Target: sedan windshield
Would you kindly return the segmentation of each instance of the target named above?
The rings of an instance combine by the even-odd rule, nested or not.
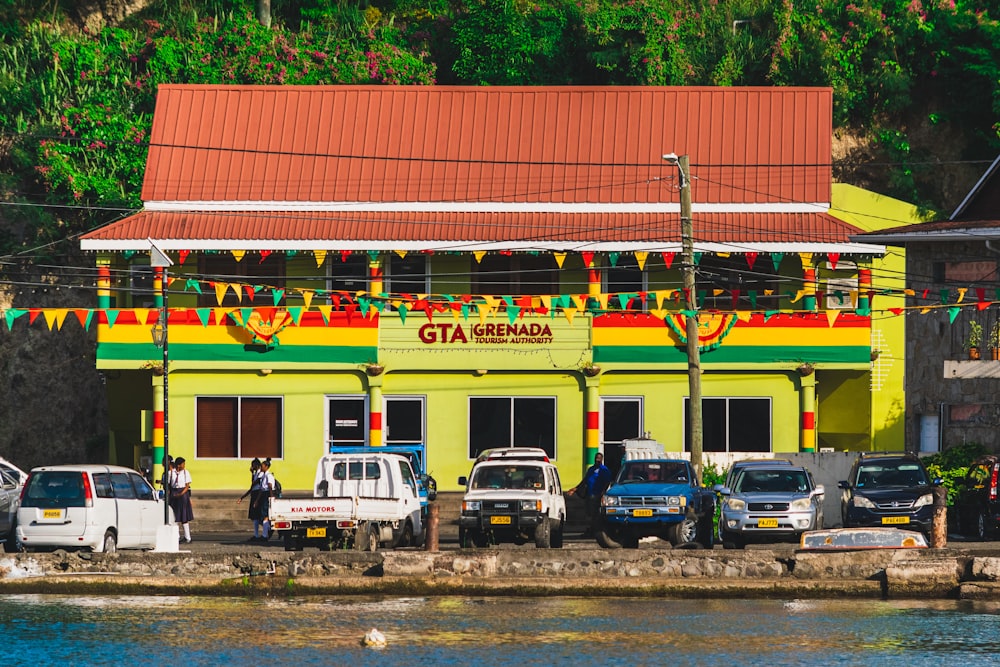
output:
[[[734,492],[739,493],[806,493],[809,488],[807,476],[804,471],[754,470],[745,470],[738,480]]]

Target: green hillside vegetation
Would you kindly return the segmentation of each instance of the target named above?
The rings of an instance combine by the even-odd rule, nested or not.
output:
[[[123,1],[120,21],[109,26],[78,7],[95,3],[0,0],[0,134],[0,185],[3,201],[50,206],[4,206],[0,227],[0,256],[54,244],[50,255],[73,251],[58,242],[140,207],[140,190],[157,85],[163,82],[254,84],[347,84],[829,86],[835,91],[836,178],[930,208],[949,211],[978,177],[1000,147],[1000,28],[982,0],[904,0],[845,4],[828,0],[799,3],[788,0],[538,0],[471,0],[468,5],[442,0],[380,0],[366,6],[317,0],[271,0],[269,28],[258,22],[254,0],[153,0],[133,13]]]

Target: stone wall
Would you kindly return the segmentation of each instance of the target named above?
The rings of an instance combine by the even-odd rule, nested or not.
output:
[[[943,597],[995,597],[1000,594],[1000,555],[973,552],[904,549],[839,552],[776,552],[768,550],[727,551],[566,549],[549,551],[517,550],[467,550],[444,552],[400,551],[369,553],[347,552],[284,552],[262,551],[236,554],[142,553],[93,554],[89,553],[14,554],[0,556],[0,592],[178,593],[217,594],[310,594],[345,593],[484,595],[644,595],[716,597]]]

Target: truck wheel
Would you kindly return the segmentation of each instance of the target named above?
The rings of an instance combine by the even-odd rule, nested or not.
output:
[[[563,548],[563,524],[561,520],[553,519],[550,529],[551,533],[551,547],[559,549]]]
[[[694,541],[697,535],[698,529],[697,523],[691,516],[687,516],[684,520],[676,524],[671,525],[668,532],[668,539],[673,547],[686,542]]]
[[[975,510],[975,513],[972,528],[974,535],[978,540],[983,540],[987,537],[986,519],[985,512],[981,509]]]
[[[536,527],[534,535],[535,544],[537,548],[551,548],[551,524],[547,518],[543,518],[539,524]]]
[[[379,529],[377,525],[369,522],[364,522],[357,527],[355,537],[355,549],[360,551],[377,552],[379,544]]]
[[[606,530],[602,527],[595,531],[595,538],[597,542],[602,548],[611,549],[615,549],[622,548],[623,545],[614,538],[618,535],[613,536]]]
[[[406,547],[415,546],[414,541],[414,532],[412,524],[409,520],[407,520],[393,544],[393,548]]]

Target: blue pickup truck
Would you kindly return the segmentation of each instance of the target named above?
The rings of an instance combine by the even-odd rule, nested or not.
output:
[[[653,536],[668,540],[674,546],[695,542],[706,548],[713,547],[713,528],[716,498],[714,491],[698,485],[693,469],[687,460],[656,458],[657,459],[624,460],[616,478],[603,497],[600,512],[600,524],[595,533],[596,541],[604,548],[637,548],[640,539]]]

